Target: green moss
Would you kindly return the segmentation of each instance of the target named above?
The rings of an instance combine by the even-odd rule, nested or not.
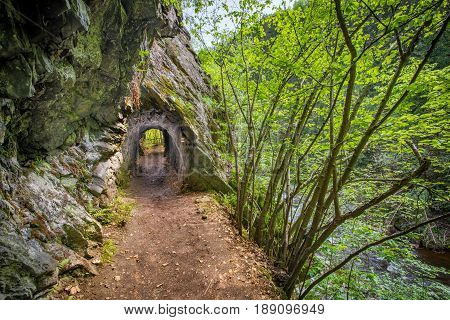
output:
[[[96,223],[92,221],[85,221],[84,234],[85,238],[91,240],[99,242],[103,240],[102,231],[100,226]]]
[[[265,268],[266,267],[261,266],[259,267],[258,268],[260,272],[261,272],[263,276],[267,278],[268,280],[272,281],[272,277],[270,271]]]
[[[12,60],[8,63],[2,63],[0,66],[0,94],[8,97],[17,98],[21,98],[30,97],[34,94],[35,90],[33,83],[33,70],[30,66],[25,58],[21,54],[18,58]]]
[[[166,92],[174,92],[174,88],[175,89],[172,82],[169,78],[164,75],[161,75],[159,79],[159,80],[161,84],[164,88]]]
[[[207,191],[214,190],[220,193],[225,194],[232,192],[231,187],[219,177],[215,175],[204,175],[198,172],[193,172],[185,178],[185,182],[189,189],[193,191]]]
[[[195,108],[193,104],[189,102],[185,102],[183,105],[183,111],[186,118],[191,122],[195,120]]]
[[[64,146],[68,146],[67,147],[71,146],[76,143],[77,136],[75,132],[72,132],[66,139],[64,143]]]
[[[64,60],[54,65],[54,69],[55,75],[60,87],[65,89],[73,87],[76,81],[76,76],[75,71],[72,65],[68,62]]]
[[[76,47],[72,50],[75,61],[84,66],[88,66],[96,68],[100,67],[102,60],[102,53],[101,49],[102,39],[102,25],[103,21],[102,17],[103,15],[101,12],[99,15],[99,19],[94,19],[94,23],[90,27],[88,33],[80,34],[77,39],[77,43]]]
[[[212,110],[215,104],[215,103],[211,97],[206,95],[203,95],[202,98],[202,100],[208,108],[210,110]]]
[[[60,179],[61,183],[68,192],[72,194],[75,192],[77,185],[78,181],[76,178],[72,177],[63,177]]]
[[[88,243],[83,234],[72,226],[67,224],[66,223],[63,227],[65,234],[62,239],[63,244],[72,249],[79,252],[84,250],[88,247]]]
[[[177,13],[180,17],[181,11],[181,4],[180,0],[163,0],[164,5],[169,6],[173,6],[177,11]]]
[[[109,97],[114,96],[114,92],[111,92],[111,87],[105,86],[101,79],[95,74],[87,73],[81,76],[83,77],[77,82],[81,85],[77,86],[68,100],[67,103],[71,108],[68,112],[69,118],[72,122],[80,120],[90,114],[95,107],[105,101],[105,97]]]
[[[36,158],[32,163],[31,167],[36,173],[40,175],[47,171],[49,171],[51,168],[50,164],[43,159],[41,158]]]
[[[12,262],[7,265],[3,265],[0,269],[0,282],[6,286],[1,289],[7,291],[11,292],[7,298],[12,299],[30,299],[33,297],[33,293],[37,290],[35,280],[29,270],[25,266],[18,262]],[[3,300],[5,297],[3,295]]]
[[[124,190],[129,187],[130,179],[131,174],[129,169],[124,165],[122,165],[116,174],[116,183],[119,189],[120,190]]]

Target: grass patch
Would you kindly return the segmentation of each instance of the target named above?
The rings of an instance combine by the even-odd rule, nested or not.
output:
[[[59,262],[57,267],[60,272],[64,270],[66,266],[67,267],[70,263],[70,260],[66,258],[67,259],[64,259],[60,261]]]
[[[225,208],[229,213],[233,213],[235,210],[237,203],[236,204],[236,199],[237,195],[234,193],[227,194],[223,194],[215,192],[212,192],[211,194],[214,200],[221,206]]]
[[[34,171],[39,175],[41,175],[43,172],[51,170],[51,167],[49,163],[45,160],[41,158],[38,158],[33,161],[31,166]]]
[[[261,266],[259,267],[258,268],[258,269],[264,277],[271,281],[272,281],[272,276],[269,270],[268,271],[265,267]]]
[[[113,258],[117,251],[117,247],[115,243],[110,239],[106,239],[108,240],[105,240],[102,247],[101,256],[101,263],[104,264],[112,262]]]
[[[103,225],[114,225],[119,227],[123,227],[128,222],[131,217],[131,213],[134,207],[135,207],[135,203],[131,201],[126,201],[123,197],[119,195],[111,202],[107,206],[103,208],[88,208],[89,213],[97,220]]]

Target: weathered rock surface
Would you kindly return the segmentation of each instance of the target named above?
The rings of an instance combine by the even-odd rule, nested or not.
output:
[[[201,68],[197,58],[190,44],[190,36],[185,30],[181,31],[169,37],[156,37],[149,48],[149,53],[140,63],[145,66],[145,72],[134,77],[133,83],[139,87],[138,96],[139,105],[131,104],[132,108],[137,109],[128,118],[128,129],[123,149],[124,160],[131,168],[135,161],[138,151],[137,147],[140,136],[146,130],[154,128],[164,131],[170,161],[186,184],[195,189],[214,189],[225,192],[229,190],[229,186],[224,182],[223,170],[218,169],[219,158],[214,149],[211,134],[211,130],[215,125],[213,121],[213,98],[214,92],[205,73]]]
[[[0,4],[0,299],[39,298],[57,282],[59,274],[80,267],[91,273],[96,273],[91,247],[102,241],[101,225],[88,213],[87,204],[96,205],[113,197],[117,190],[116,175],[121,167],[133,167],[140,133],[152,127],[162,129],[170,140],[169,158],[182,180],[193,188],[227,190],[211,136],[213,105],[213,91],[192,50],[187,32],[181,27],[180,20],[174,9],[165,7],[161,1],[139,0],[108,0],[104,1],[70,0],[43,0],[30,2],[25,0],[7,0]],[[70,261],[61,267],[62,260]]]

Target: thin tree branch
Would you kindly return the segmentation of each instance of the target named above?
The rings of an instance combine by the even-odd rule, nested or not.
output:
[[[305,298],[308,293],[318,284],[330,275],[342,268],[343,266],[363,252],[373,247],[381,244],[385,242],[407,234],[421,227],[442,219],[450,217],[450,213],[447,213],[431,219],[430,219],[418,224],[403,231],[395,233],[391,235],[371,243],[359,249],[351,254],[345,259],[340,263],[333,268],[323,274],[315,280],[299,295],[299,299]]]

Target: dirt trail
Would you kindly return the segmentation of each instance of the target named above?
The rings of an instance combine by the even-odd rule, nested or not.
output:
[[[264,256],[258,248],[238,237],[224,211],[205,193],[181,193],[174,174],[165,161],[163,154],[146,156],[138,165],[139,176],[132,179],[127,195],[137,202],[131,221],[119,232],[112,230],[110,236],[116,241],[118,248],[117,253],[112,263],[99,268],[99,275],[85,279],[80,284],[81,291],[77,294],[77,298],[86,299],[277,299],[278,295],[269,277]]]

